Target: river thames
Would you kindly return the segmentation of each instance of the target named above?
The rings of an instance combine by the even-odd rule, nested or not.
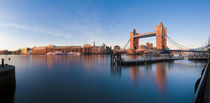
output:
[[[12,56],[8,55],[9,56],[0,56],[0,58],[11,59],[10,61],[4,61],[9,64],[15,65],[16,69],[16,85],[15,92],[11,96],[14,102],[15,103],[191,103],[194,93],[194,85],[196,81],[201,75],[201,71],[206,63],[204,62],[198,62],[186,60],[179,60],[172,62],[161,62],[152,64],[129,66],[110,66],[110,55],[92,55],[70,56],[63,56],[59,55],[51,56],[23,56],[17,55]]]

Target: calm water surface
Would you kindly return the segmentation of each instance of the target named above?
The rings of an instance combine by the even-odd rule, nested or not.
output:
[[[190,103],[193,97],[194,93],[194,85],[196,81],[200,76],[202,70],[205,64],[201,62],[196,62],[185,60],[180,60],[172,62],[164,62],[152,64],[145,65],[131,66],[110,66],[110,55],[92,55],[91,56],[0,56],[0,58],[6,58],[10,57],[11,61],[7,63],[16,65],[16,89],[14,93],[14,103]]]

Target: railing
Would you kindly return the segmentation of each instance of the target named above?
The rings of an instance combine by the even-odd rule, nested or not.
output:
[[[203,99],[205,86],[207,81],[206,82],[207,78],[207,74],[209,70],[208,69],[210,62],[210,61],[209,59],[206,65],[205,64],[204,70],[202,75],[198,86],[195,92],[195,95],[194,95],[192,103],[203,103],[204,102]]]
[[[210,55],[206,53],[207,54],[196,54],[190,55],[189,54],[188,59],[208,59],[210,56]]]

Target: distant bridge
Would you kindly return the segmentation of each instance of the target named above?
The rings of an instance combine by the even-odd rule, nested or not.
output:
[[[139,49],[139,39],[149,37],[156,36],[156,48],[159,49],[166,49],[167,47],[167,42],[166,44],[167,38],[166,39],[167,32],[167,28],[163,26],[163,24],[161,21],[160,25],[156,25],[156,31],[145,33],[137,33],[135,29],[131,32],[130,33],[130,38],[129,43],[130,41],[130,47],[129,49],[131,53],[135,53],[135,50],[138,49]]]
[[[190,48],[188,48],[178,43],[171,38],[167,35],[167,28],[163,26],[163,24],[161,21],[160,25],[156,25],[156,31],[144,33],[137,33],[135,29],[131,32],[130,33],[130,38],[124,47],[125,48],[121,50],[117,50],[120,52],[124,52],[126,51],[130,53],[131,54],[135,54],[137,50],[139,50],[140,49],[139,44],[139,39],[144,38],[156,36],[156,49],[159,50],[165,51],[168,52],[208,52],[206,51],[210,50],[210,37],[208,42],[209,43],[204,46],[192,49]],[[172,45],[178,48],[178,50],[170,50],[167,46],[167,42]],[[130,42],[130,46],[128,50],[125,49],[128,45]],[[144,51],[146,51],[145,49]]]

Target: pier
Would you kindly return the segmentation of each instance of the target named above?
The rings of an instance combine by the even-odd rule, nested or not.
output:
[[[144,58],[140,58],[129,60],[131,59],[126,59],[122,58],[121,54],[117,53],[118,54],[112,54],[111,57],[111,63],[113,64],[124,65],[128,65],[143,64],[153,63],[157,62],[166,61],[181,60],[185,58],[182,56],[165,55],[159,56],[161,57],[156,57],[148,56]]]
[[[7,82],[11,80],[11,81],[15,81],[15,66],[9,65],[4,63],[4,59],[3,58],[0,66],[0,89],[3,85],[4,87],[4,84],[7,84],[3,82]]]
[[[13,103],[15,90],[16,86],[15,70],[15,66],[4,64],[4,59],[2,59],[2,64],[0,66],[0,96],[1,102],[8,103]]]
[[[179,55],[169,54],[161,54],[157,56],[153,56],[150,54],[146,54],[146,56],[143,56],[142,54],[142,58],[130,59],[126,59],[121,56],[126,53],[122,52],[119,52],[119,51],[117,52],[113,52],[111,55],[111,64],[126,65],[144,64],[159,62],[164,61],[166,61],[180,60],[184,59],[193,60],[197,60],[208,61],[209,57],[210,59],[210,53],[209,55],[208,51],[197,53],[192,54],[188,55],[186,55],[184,56],[181,52]]]
[[[152,57],[150,58],[138,59],[130,60],[126,60],[122,59],[121,63],[123,64],[121,65],[125,65],[140,64],[145,64],[159,62],[163,61],[167,61],[180,60],[185,58],[183,57]]]
[[[193,54],[188,56],[188,59],[191,60],[208,60],[210,57],[210,55],[207,53],[201,53],[203,54],[198,53],[197,54]]]

